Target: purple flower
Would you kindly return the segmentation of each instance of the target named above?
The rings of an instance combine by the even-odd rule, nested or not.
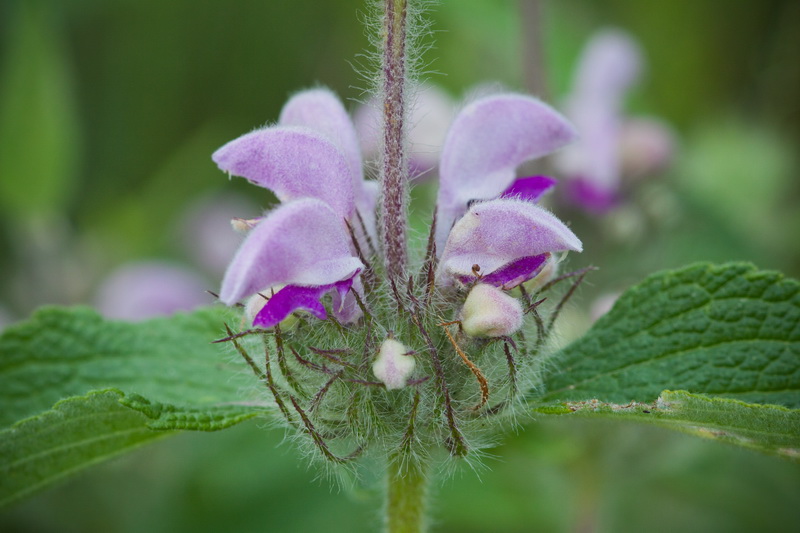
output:
[[[452,226],[465,212],[471,201],[495,199],[515,186],[516,170],[522,163],[548,154],[575,140],[576,134],[573,128],[559,113],[535,98],[516,94],[499,94],[478,99],[465,107],[457,116],[451,126],[443,147],[440,168],[440,183],[437,206],[437,249],[442,251]],[[538,197],[554,183],[541,178],[537,190],[530,191],[530,197]]]
[[[602,214],[619,204],[622,179],[627,175],[634,176],[649,173],[664,165],[671,158],[673,144],[671,132],[656,121],[646,120],[643,125],[638,120],[630,130],[622,111],[626,93],[639,78],[642,67],[641,51],[633,39],[622,31],[606,30],[593,37],[586,46],[576,71],[572,92],[567,102],[567,114],[574,122],[581,137],[579,141],[562,152],[557,159],[557,166],[569,179],[567,194],[570,200],[591,212]]]
[[[224,276],[221,300],[229,304],[258,293],[264,295],[266,304],[255,316],[254,325],[268,328],[278,323],[295,310],[304,309],[321,319],[327,316],[320,299],[328,292],[335,291],[334,311],[343,322],[356,320],[361,313],[348,290],[361,290],[357,275],[364,266],[356,257],[345,222],[352,224],[362,245],[375,234],[375,203],[377,196],[376,183],[364,181],[360,153],[354,127],[340,101],[328,89],[315,89],[297,93],[283,108],[278,125],[257,130],[231,141],[216,151],[211,157],[221,169],[273,191],[284,204],[265,216],[249,234]],[[271,296],[264,293],[279,285],[286,285]]]
[[[553,253],[582,250],[582,243],[567,226],[545,209],[525,200],[502,198],[475,204],[455,225],[450,233],[439,264],[439,275],[440,283],[447,285],[452,279],[466,285],[476,280],[501,288],[510,289],[536,276]]]
[[[354,301],[348,301],[348,292],[365,265],[350,251],[350,241],[338,216],[328,205],[317,199],[305,198],[286,203],[271,212],[250,232],[230,264],[223,280],[220,296],[222,302],[231,305],[244,298],[259,294],[265,295],[266,304],[255,316],[253,325],[266,328],[273,327],[297,310],[305,310],[322,320],[328,316],[319,299],[329,292],[335,291],[334,313],[345,322],[355,320],[358,311]],[[275,286],[283,287],[272,295]]]

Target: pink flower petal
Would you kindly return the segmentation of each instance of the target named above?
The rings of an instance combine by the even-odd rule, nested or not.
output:
[[[258,185],[272,190],[281,202],[302,198],[317,198],[323,200],[342,218],[348,218],[354,213],[355,199],[349,163],[343,154],[331,140],[313,130],[296,127],[272,127],[254,131],[229,142],[214,153],[211,157],[221,170],[243,177]]]
[[[582,251],[582,244],[572,231],[550,212],[530,202],[505,198],[475,204],[455,225],[451,231],[441,258],[438,274],[440,283],[447,285],[454,278],[472,275],[474,265],[478,265],[480,273],[485,276],[522,258],[569,250]]]
[[[514,182],[516,168],[526,161],[540,157],[559,149],[575,139],[575,130],[564,117],[549,106],[534,98],[515,94],[501,94],[481,98],[466,106],[458,115],[451,126],[444,144],[440,166],[440,186],[438,198],[438,220],[437,243],[441,249],[453,221],[463,214],[470,200],[485,200],[497,197]]]
[[[225,273],[220,294],[220,300],[230,305],[246,297],[280,284],[308,286],[321,286],[335,283],[350,276],[364,265],[350,251],[349,237],[340,218],[324,202],[314,199],[302,199],[282,205],[270,213],[249,233]]]
[[[283,106],[278,123],[282,126],[298,126],[310,129],[322,134],[336,145],[345,157],[350,168],[350,176],[353,181],[353,191],[359,191],[362,185],[363,177],[362,160],[355,128],[346,110],[336,95],[325,87],[298,92]]]

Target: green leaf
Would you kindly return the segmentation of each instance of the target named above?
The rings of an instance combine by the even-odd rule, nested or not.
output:
[[[8,428],[0,432],[0,470],[3,480],[0,504],[24,496],[72,472],[177,430],[217,431],[268,412],[261,386],[238,355],[228,347],[210,342],[225,335],[223,322],[237,320],[229,309],[216,307],[139,323],[106,321],[90,308],[46,308],[39,311],[27,322],[7,329],[0,338],[0,427]]]
[[[93,310],[86,308],[45,308],[35,313],[29,321],[7,329],[0,338],[0,404],[4,407],[0,413],[0,427],[42,412],[61,399],[107,388],[118,388],[129,397],[128,404],[154,416],[156,409],[137,398],[143,397],[152,403],[220,411],[261,412],[263,407],[253,407],[264,398],[256,380],[238,355],[229,346],[214,344],[210,341],[226,336],[223,323],[238,320],[227,308],[213,307],[190,313],[138,323],[105,321]],[[162,424],[169,409],[161,406],[159,411]]]
[[[654,424],[695,435],[752,449],[800,462],[800,410],[791,410],[781,406],[744,403],[738,400],[710,398],[681,391],[664,391],[655,402],[649,403],[632,402],[624,405],[602,402],[594,400],[545,405],[534,408],[539,414],[592,417],[596,416]]]
[[[57,403],[53,409],[18,423],[0,433],[0,476],[4,480],[0,486],[0,506],[10,503],[87,466],[172,433],[148,430],[146,415],[120,405],[121,391],[107,390],[65,400]]]
[[[691,392],[739,399],[752,403],[777,404],[792,408],[800,407],[800,284],[775,272],[758,270],[750,264],[732,263],[719,266],[700,264],[655,274],[623,294],[609,313],[599,320],[587,334],[554,356],[552,373],[545,378],[545,400],[562,401],[598,399],[604,403],[653,402],[664,389],[682,389]]]

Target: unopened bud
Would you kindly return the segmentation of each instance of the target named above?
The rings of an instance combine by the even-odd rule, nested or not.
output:
[[[383,382],[388,390],[398,389],[403,388],[406,384],[415,367],[415,362],[414,357],[410,355],[408,349],[401,343],[394,339],[389,338],[384,340],[381,346],[377,357],[372,366],[373,372],[376,378]]]
[[[512,335],[522,326],[523,318],[523,310],[519,301],[498,288],[487,284],[477,284],[472,288],[465,301],[461,313],[461,325],[463,330],[467,335],[475,337],[498,337]]]

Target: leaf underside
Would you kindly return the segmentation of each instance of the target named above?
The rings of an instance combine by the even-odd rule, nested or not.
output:
[[[632,402],[623,405],[603,402],[596,400],[543,405],[533,409],[536,413],[548,415],[561,415],[569,417],[600,417],[623,421],[633,421],[656,425],[782,457],[800,463],[800,411],[772,405],[748,404],[738,400],[718,398],[711,398],[682,391],[665,391],[652,403]]]

